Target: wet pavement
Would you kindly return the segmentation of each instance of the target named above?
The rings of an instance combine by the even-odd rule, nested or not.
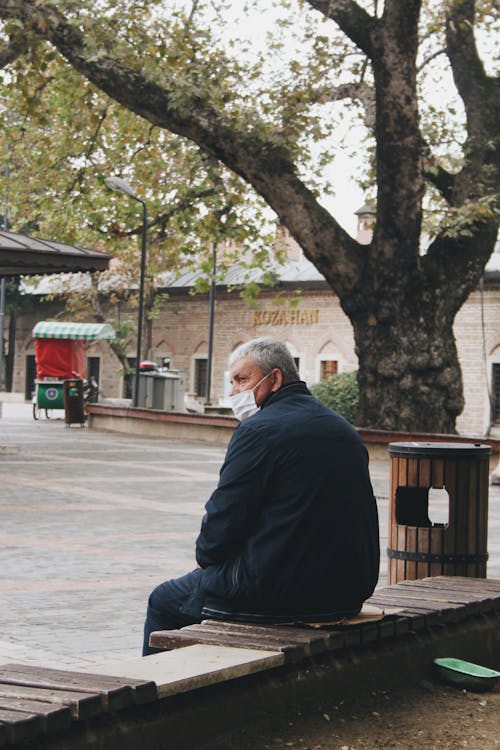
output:
[[[30,403],[3,403],[0,429],[0,663],[12,661],[49,666],[73,666],[137,655],[140,651],[145,604],[150,590],[160,582],[194,568],[194,545],[205,503],[216,484],[225,449],[192,442],[119,435],[95,431],[76,425],[66,427],[62,418],[33,420]],[[370,466],[380,514],[382,559],[380,585],[385,585],[389,461],[379,461]],[[500,486],[490,486],[489,553],[488,577],[500,578]]]

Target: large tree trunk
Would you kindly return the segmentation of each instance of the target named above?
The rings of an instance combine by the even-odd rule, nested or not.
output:
[[[422,325],[421,314],[415,309],[412,315],[406,308],[405,314],[392,320],[387,324],[354,326],[357,353],[359,360],[358,378],[360,393],[360,405],[357,423],[363,426],[376,426],[380,429],[448,433],[455,433],[455,420],[463,408],[462,381],[451,323],[447,321],[433,321],[433,325]]]

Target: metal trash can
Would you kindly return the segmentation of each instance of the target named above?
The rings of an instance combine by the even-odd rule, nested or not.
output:
[[[81,379],[64,380],[64,399],[65,421],[66,425],[77,424],[83,425],[86,418],[84,407],[83,382]]]
[[[167,411],[184,411],[184,382],[183,373],[171,370],[167,372],[153,374],[153,401],[152,408]]]
[[[184,375],[183,371],[170,370],[166,372],[152,372],[140,373],[139,377],[138,400],[138,405],[143,408],[167,411],[184,411]]]
[[[154,383],[151,373],[139,373],[138,400],[138,406],[142,408],[152,408],[153,396],[153,387]],[[132,387],[134,393],[135,391],[135,374],[132,380]]]
[[[411,580],[440,575],[449,576],[486,577],[487,553],[489,459],[492,450],[486,445],[466,443],[410,443],[390,443],[389,450],[391,461],[391,488],[388,537],[388,581],[390,585],[405,580]],[[436,523],[429,518],[429,494],[432,489],[445,490],[447,494],[447,521]]]

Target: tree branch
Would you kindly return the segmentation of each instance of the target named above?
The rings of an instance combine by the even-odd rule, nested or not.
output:
[[[452,69],[454,80],[465,107],[467,122],[467,140],[464,146],[464,166],[459,177],[456,181],[456,189],[454,193],[454,205],[460,205],[465,201],[484,194],[484,187],[497,192],[500,175],[500,140],[498,126],[500,119],[500,80],[488,77],[478,54],[474,36],[475,4],[474,0],[448,0],[446,20],[446,39],[448,56]]]
[[[190,139],[242,177],[260,193],[303,248],[305,254],[327,278],[338,294],[359,280],[366,257],[366,248],[362,248],[318,202],[313,194],[298,177],[286,143],[269,132],[267,126],[254,113],[244,125],[230,120],[211,106],[204,93],[184,86],[165,69],[162,86],[149,79],[140,71],[129,68],[110,56],[113,43],[110,39],[106,49],[88,56],[85,36],[75,25],[68,23],[57,9],[49,4],[35,6],[28,0],[0,0],[0,18],[18,18],[42,38],[51,42],[74,68],[111,97],[132,111],[154,124]],[[336,248],[333,258],[324,252],[325,247]]]
[[[442,196],[448,203],[452,203],[453,192],[455,185],[456,176],[444,169],[439,163],[437,159],[432,153],[428,144],[422,138],[422,166],[425,179],[433,185],[439,191]]]
[[[494,245],[497,234],[497,224],[493,219],[478,216],[470,218],[462,217],[468,224],[468,233],[463,232],[458,226],[454,231],[443,231],[429,246],[426,255],[421,258],[421,267],[425,275],[433,286],[449,290],[447,294],[441,297],[440,304],[450,306],[456,312],[465,301],[470,293],[471,289],[475,289]]]
[[[448,57],[451,63],[454,80],[458,90],[467,110],[476,110],[482,98],[481,90],[487,78],[475,44],[474,33],[475,0],[453,0],[447,4],[446,25],[446,40]]]
[[[85,163],[80,168],[73,180],[66,190],[69,195],[72,193],[76,185],[81,184],[87,168],[87,163],[90,159],[95,148],[96,148],[99,135],[107,115],[108,109],[106,106],[100,113],[96,127],[90,139],[90,141],[84,154]]]
[[[20,39],[11,37],[9,43],[4,46],[0,51],[0,68],[2,69],[16,60],[27,51],[28,46],[24,38]]]
[[[437,50],[426,58],[423,61],[417,68],[417,73],[419,73],[434,59],[442,55],[446,55],[446,50],[444,49]]]
[[[421,0],[386,0],[383,14],[377,36],[377,51],[372,64],[375,81],[376,99],[376,113],[377,223],[373,239],[382,245],[388,257],[400,259],[403,264],[415,262],[415,250],[421,230],[422,212],[422,202],[424,191],[422,168],[421,137],[419,123],[416,66],[419,21]],[[399,197],[394,200],[395,192]]]
[[[366,127],[373,131],[375,126],[375,97],[373,87],[363,81],[356,83],[349,83],[336,86],[326,86],[318,88],[311,92],[310,96],[311,102],[321,103],[328,102],[335,102],[344,99],[349,99],[357,101],[362,105],[365,115],[365,121]]]
[[[378,23],[377,19],[370,15],[353,0],[307,0],[308,4],[313,8],[321,13],[326,17],[338,24],[341,29],[368,57],[372,58],[374,52],[371,34],[376,28]]]

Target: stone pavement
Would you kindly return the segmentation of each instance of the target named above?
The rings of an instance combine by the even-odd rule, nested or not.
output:
[[[194,545],[205,503],[217,480],[225,449],[194,443],[101,433],[77,426],[66,427],[59,411],[56,419],[33,421],[30,404],[5,402],[0,420],[0,571],[0,663],[12,661],[49,666],[88,666],[93,663],[135,656],[140,652],[145,605],[149,591],[159,582],[191,570],[194,564]],[[370,466],[380,514],[382,556],[380,586],[385,585],[389,462],[379,461]],[[488,576],[500,579],[500,485],[490,488],[490,558]]]

